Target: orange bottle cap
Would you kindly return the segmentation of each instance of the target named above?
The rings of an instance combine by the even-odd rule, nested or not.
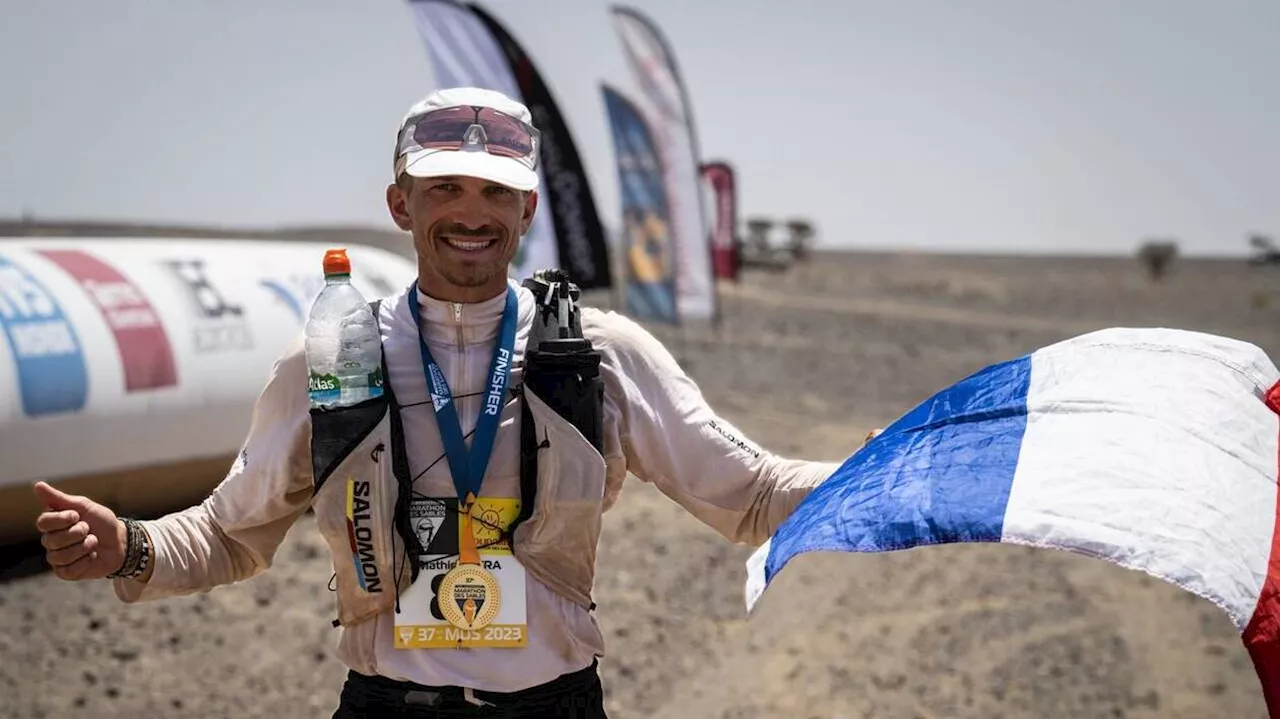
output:
[[[349,259],[344,248],[335,248],[327,251],[323,260],[323,270],[325,275],[344,274],[350,274],[351,271]]]

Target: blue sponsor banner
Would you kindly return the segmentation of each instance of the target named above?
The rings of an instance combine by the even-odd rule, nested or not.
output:
[[[88,386],[87,370],[82,347],[72,325],[51,293],[31,275],[9,259],[0,254],[0,323],[3,327],[17,370],[24,414],[32,417],[80,411],[86,403]]]
[[[674,324],[679,322],[676,291],[676,267],[668,206],[667,184],[662,161],[650,127],[637,107],[618,92],[607,86],[602,87],[613,137],[623,212],[623,237],[619,245],[625,256],[623,282],[626,311],[636,318],[656,320]]]

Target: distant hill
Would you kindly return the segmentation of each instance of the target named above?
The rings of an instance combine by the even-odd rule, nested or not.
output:
[[[411,240],[407,234],[365,227],[326,226],[322,227],[244,228],[121,222],[0,219],[0,237],[58,236],[77,237],[161,237],[219,239],[251,239],[316,242],[335,244],[349,243],[371,245],[413,259],[414,255]]]

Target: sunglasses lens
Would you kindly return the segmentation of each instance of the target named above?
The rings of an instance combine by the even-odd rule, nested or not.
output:
[[[527,128],[516,119],[487,108],[480,113],[480,124],[484,127],[488,140],[488,148],[491,153],[513,157],[522,157],[530,155],[533,151],[533,140]]]
[[[430,113],[417,121],[413,133],[414,141],[420,146],[427,149],[454,148],[461,147],[468,128],[474,121],[474,113],[466,108],[448,108]]]
[[[419,117],[406,127],[401,153],[417,148],[458,150],[468,144],[482,141],[485,150],[491,154],[520,160],[532,166],[536,163],[537,141],[535,131],[518,119],[490,108],[455,107],[435,110]],[[478,125],[484,133],[473,130]]]

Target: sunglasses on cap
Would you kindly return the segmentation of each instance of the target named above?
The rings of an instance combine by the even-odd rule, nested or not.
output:
[[[481,149],[491,154],[518,160],[531,169],[537,167],[540,134],[537,129],[517,118],[489,107],[479,106],[460,106],[432,110],[410,118],[406,121],[401,131],[399,146],[400,155],[419,150],[448,150]]]

